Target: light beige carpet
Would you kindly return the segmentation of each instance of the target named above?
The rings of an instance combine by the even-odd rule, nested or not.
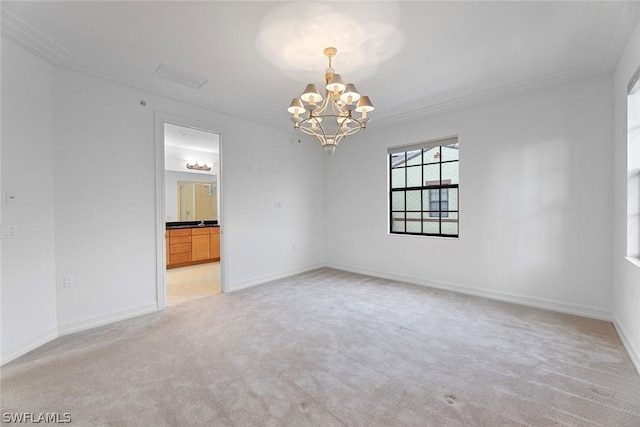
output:
[[[168,269],[166,273],[167,299],[167,306],[172,306],[196,299],[221,293],[220,276],[220,262],[209,263],[177,268]]]
[[[640,426],[640,380],[610,323],[550,312],[327,269],[322,269],[237,292],[197,299],[154,314],[58,339],[2,368],[2,412],[70,412],[74,426],[158,426],[405,426]]]

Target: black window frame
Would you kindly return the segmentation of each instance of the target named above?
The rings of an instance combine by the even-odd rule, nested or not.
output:
[[[416,166],[407,164],[410,160],[407,153],[417,151],[415,148],[407,147],[406,151],[394,155],[402,154],[404,166],[394,166],[393,162],[394,154],[388,154],[389,188],[389,233],[396,235],[410,235],[452,238],[459,238],[459,196],[459,184],[453,184],[448,180],[442,180],[442,164],[459,162],[459,159],[449,160],[442,160],[442,148],[453,144],[443,144],[421,149],[421,186],[407,187],[407,169]],[[420,204],[421,210],[407,210],[407,192],[419,190],[420,194]],[[439,165],[439,181],[424,181],[424,165]],[[407,231],[408,214],[420,214],[420,232]],[[393,189],[393,170],[404,169],[405,187]],[[438,233],[424,232],[424,226],[425,218],[438,220]],[[458,225],[457,234],[442,234],[442,223],[456,221]],[[394,193],[404,193],[404,210],[393,210],[393,201]],[[404,231],[396,231],[393,226],[394,220],[394,213],[404,213]],[[449,209],[449,189],[456,189],[458,196],[458,210]],[[438,161],[425,163],[424,156],[426,152],[437,147],[439,151]],[[439,210],[431,210],[432,205],[431,194],[438,190],[438,198]],[[428,204],[429,210],[424,210],[424,190],[428,190]],[[446,209],[442,199],[442,191],[446,191]],[[456,213],[458,218],[450,219],[450,214]]]

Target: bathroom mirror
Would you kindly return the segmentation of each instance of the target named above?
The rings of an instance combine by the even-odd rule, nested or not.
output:
[[[216,185],[215,181],[209,182],[177,181],[178,221],[211,220],[217,220]]]
[[[184,172],[179,172],[165,171],[165,187],[166,221],[171,222],[198,221],[214,221],[218,220],[218,200],[217,175],[212,175],[192,174]]]

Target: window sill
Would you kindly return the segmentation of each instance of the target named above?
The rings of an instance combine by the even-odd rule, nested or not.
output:
[[[628,257],[628,256],[624,258],[632,264],[639,268],[640,268],[640,258],[634,257]]]

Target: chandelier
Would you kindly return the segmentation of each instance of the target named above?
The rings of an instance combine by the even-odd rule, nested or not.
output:
[[[294,129],[299,130],[306,134],[317,137],[321,144],[329,155],[333,154],[337,146],[343,138],[365,129],[368,121],[367,113],[375,109],[368,96],[361,96],[353,83],[344,84],[341,77],[332,67],[332,58],[337,54],[337,49],[333,47],[324,48],[324,54],[328,57],[329,65],[325,72],[325,89],[323,97],[314,84],[308,84],[300,98],[294,98],[287,110],[293,117]],[[362,114],[359,118],[353,116],[353,110]],[[308,116],[303,116],[308,110]]]

